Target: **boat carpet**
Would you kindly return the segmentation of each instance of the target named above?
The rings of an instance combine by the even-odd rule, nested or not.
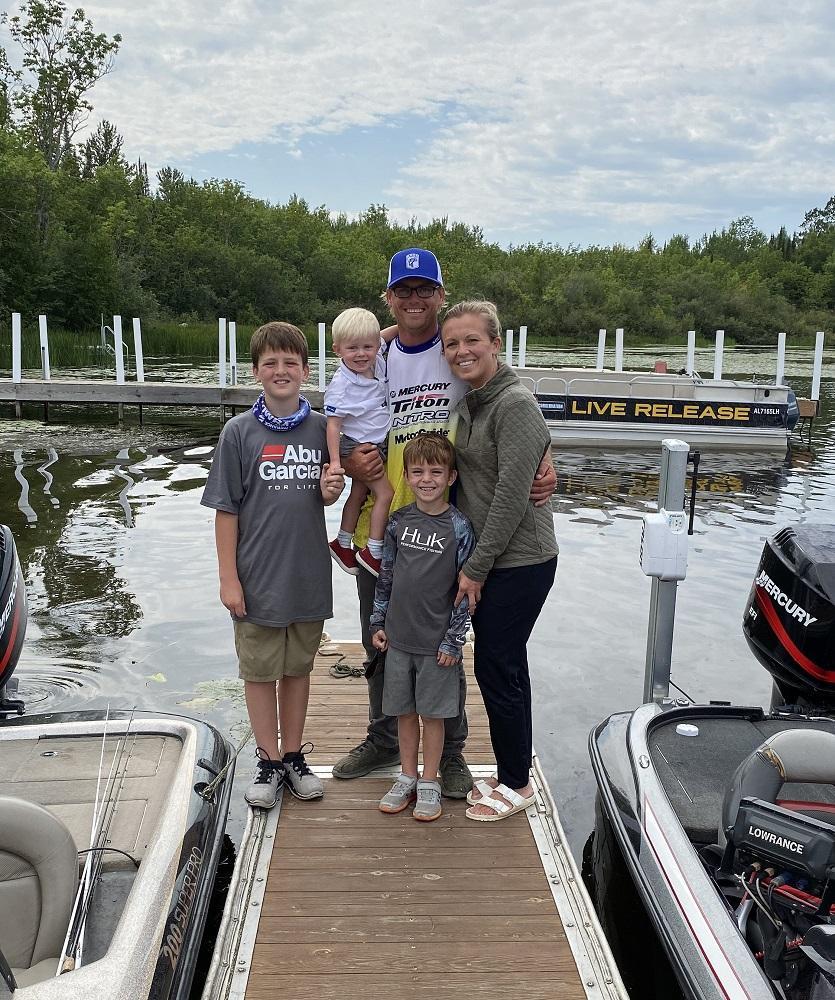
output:
[[[835,734],[835,722],[821,719],[813,722],[787,719],[752,721],[740,718],[700,718],[694,712],[685,719],[699,727],[699,735],[695,737],[682,736],[676,733],[676,725],[683,720],[681,716],[652,730],[649,741],[650,752],[659,778],[678,817],[690,840],[698,844],[716,844],[722,803],[729,780],[740,763],[768,737],[784,729],[813,727]],[[794,785],[789,783],[783,786],[780,798],[835,803],[835,788],[831,785]]]

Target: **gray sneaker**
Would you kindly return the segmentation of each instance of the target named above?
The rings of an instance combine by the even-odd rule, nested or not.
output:
[[[285,781],[293,795],[302,800],[309,800],[321,798],[324,793],[323,784],[307,765],[303,751],[307,748],[307,753],[313,749],[313,744],[308,743],[303,746],[299,752],[284,754],[282,760],[286,773]]]
[[[427,779],[418,779],[417,784],[417,801],[412,815],[415,820],[426,822],[438,819],[442,815],[441,796],[441,785],[439,781]]]
[[[367,775],[375,769],[398,765],[400,761],[399,749],[386,749],[378,747],[367,739],[354,748],[333,767],[333,777],[341,779],[350,779]]]
[[[439,773],[443,796],[455,799],[464,799],[473,787],[473,778],[462,754],[458,753],[443,756],[440,762]]]
[[[417,778],[401,773],[389,791],[384,795],[379,804],[379,811],[390,814],[399,813],[408,807],[411,802],[415,801]]]
[[[281,762],[269,759],[264,751],[259,747],[255,749],[258,762],[253,780],[245,792],[244,797],[248,804],[257,808],[270,809],[276,804],[278,792],[281,787],[285,777],[285,768]]]

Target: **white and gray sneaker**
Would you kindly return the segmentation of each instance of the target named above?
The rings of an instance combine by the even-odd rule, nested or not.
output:
[[[259,746],[255,751],[258,759],[255,776],[244,794],[245,800],[252,806],[257,808],[270,809],[276,804],[278,793],[285,779],[285,769],[281,761],[271,760]]]
[[[321,798],[324,793],[323,783],[312,771],[305,761],[304,751],[310,752],[313,748],[313,743],[307,743],[297,752],[285,753],[282,760],[285,770],[285,781],[293,795],[302,800],[309,800]]]

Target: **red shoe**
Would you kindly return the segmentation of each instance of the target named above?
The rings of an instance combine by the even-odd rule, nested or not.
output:
[[[381,559],[374,557],[367,545],[355,553],[356,562],[370,572],[374,576],[378,578],[381,566]]]
[[[336,538],[329,543],[330,554],[333,560],[347,573],[354,576],[358,575],[357,561],[354,550],[350,547],[342,546]]]

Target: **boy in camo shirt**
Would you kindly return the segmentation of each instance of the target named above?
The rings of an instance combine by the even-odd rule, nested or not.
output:
[[[469,619],[466,601],[454,607],[459,572],[476,544],[470,521],[445,499],[446,490],[456,479],[454,447],[445,436],[423,433],[409,443],[404,452],[404,473],[416,502],[396,511],[389,520],[385,534],[383,554],[370,624],[373,644],[377,649],[387,651],[384,678],[383,709],[386,715],[397,716],[402,772],[380,803],[380,811],[398,814],[416,800],[412,817],[421,821],[433,821],[441,815],[441,787],[437,774],[444,742],[444,720],[459,715],[459,671]],[[418,754],[421,722],[423,727],[423,772],[418,778]]]

